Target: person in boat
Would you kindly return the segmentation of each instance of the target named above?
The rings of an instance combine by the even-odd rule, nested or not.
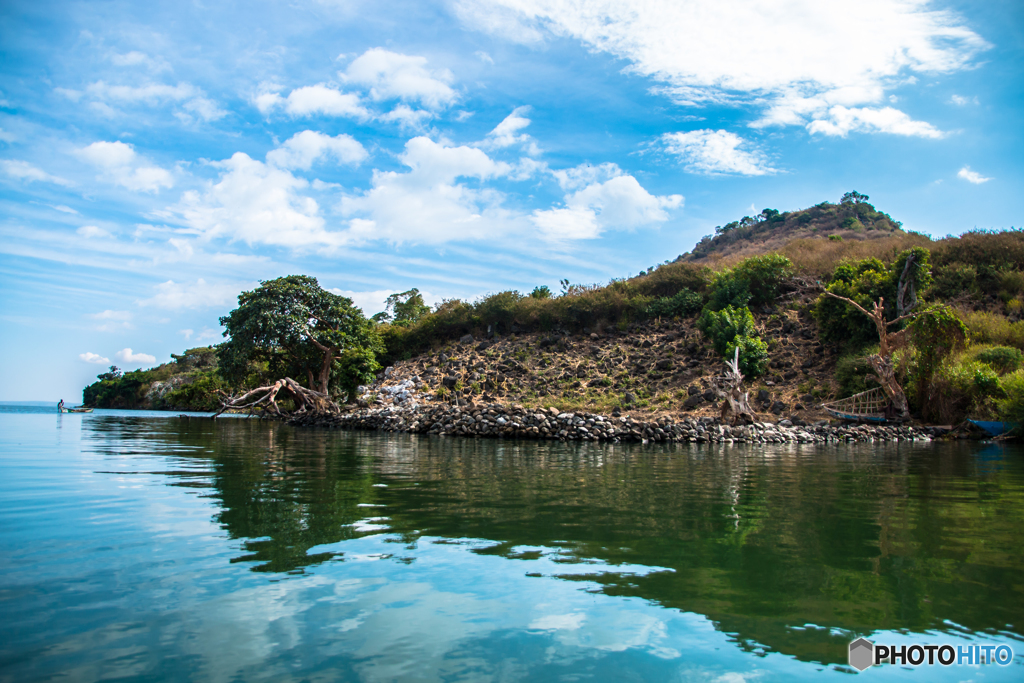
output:
[[[64,408],[64,403],[63,399],[61,399],[58,404],[58,410],[59,412],[63,412]]]

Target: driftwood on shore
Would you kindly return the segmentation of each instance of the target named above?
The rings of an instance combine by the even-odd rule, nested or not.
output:
[[[278,395],[283,391],[292,397],[298,407],[292,415],[302,415],[307,413],[321,415],[336,415],[341,412],[339,406],[325,394],[303,387],[293,379],[286,377],[270,385],[259,387],[239,396],[223,396],[221,408],[211,417],[215,418],[228,410],[249,410],[251,414],[258,410],[265,411],[277,416],[282,416],[282,412],[277,402]]]

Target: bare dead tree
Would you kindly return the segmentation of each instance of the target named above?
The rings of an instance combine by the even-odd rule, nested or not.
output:
[[[906,420],[909,416],[909,408],[905,394],[895,375],[895,370],[892,359],[892,354],[907,344],[907,330],[889,331],[890,327],[915,316],[915,313],[906,313],[891,321],[885,321],[883,297],[873,304],[873,310],[869,311],[851,299],[837,295],[826,290],[824,294],[850,304],[869,318],[874,324],[879,337],[879,353],[868,356],[867,360],[878,379],[880,384],[901,418]]]
[[[727,420],[734,425],[738,419],[749,423],[755,421],[755,416],[749,405],[749,392],[743,391],[743,381],[744,377],[739,367],[739,348],[737,346],[732,361],[725,361],[727,371],[720,379],[720,385],[725,398],[721,410],[721,418],[723,422]]]
[[[291,395],[298,407],[294,414],[297,415],[309,412],[319,414],[337,414],[341,412],[337,404],[324,394],[304,387],[287,376],[271,385],[259,387],[239,396],[223,395],[221,408],[211,417],[215,418],[227,410],[248,410],[252,413],[258,410],[278,416],[284,415],[276,401],[281,390]]]

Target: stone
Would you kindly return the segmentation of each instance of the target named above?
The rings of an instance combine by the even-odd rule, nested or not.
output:
[[[664,359],[657,361],[655,366],[657,370],[668,370],[672,369],[673,365],[673,361],[670,359]]]
[[[711,389],[706,389],[702,394],[704,400],[711,402],[717,399],[717,395],[715,391]]]
[[[688,409],[692,409],[700,405],[705,400],[703,396],[699,394],[694,394],[689,397],[683,404],[684,408]]]
[[[691,385],[687,387],[687,395],[692,396],[701,393],[700,388],[696,385]]]
[[[478,352],[482,352],[488,349],[492,344],[486,341],[484,341],[476,346],[475,350]]]
[[[453,375],[449,375],[442,379],[442,385],[449,389],[454,389],[454,388],[458,381],[458,377]]]
[[[771,412],[777,415],[781,414],[787,407],[785,403],[777,400],[772,404],[771,408]]]
[[[473,343],[474,339],[472,334],[466,334],[459,339],[459,344],[469,344]]]
[[[758,391],[757,397],[757,401],[761,403],[768,403],[770,399],[770,393],[766,389],[762,389]]]

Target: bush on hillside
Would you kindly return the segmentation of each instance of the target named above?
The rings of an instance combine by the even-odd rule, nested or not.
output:
[[[741,371],[746,378],[755,378],[761,376],[767,371],[769,358],[767,344],[759,338],[742,335],[737,335],[727,346],[724,356],[727,361],[735,357],[736,348],[739,348],[739,364]]]
[[[1000,374],[1005,374],[1013,372],[1021,368],[1024,363],[1024,355],[1019,349],[1002,346],[984,346],[974,349],[970,349],[966,355],[972,359],[987,365]]]
[[[1002,378],[1001,383],[1004,396],[997,404],[997,415],[1003,420],[1017,423],[1016,432],[1019,436],[1024,428],[1024,369],[1020,369]]]
[[[723,356],[727,353],[729,345],[736,337],[756,337],[756,328],[754,319],[750,311],[745,307],[738,307],[728,306],[717,312],[706,308],[697,322],[697,327],[712,343],[716,352]]]
[[[647,315],[651,318],[661,318],[688,317],[700,311],[703,306],[703,299],[700,294],[684,288],[672,297],[661,297],[653,300],[647,309]]]

